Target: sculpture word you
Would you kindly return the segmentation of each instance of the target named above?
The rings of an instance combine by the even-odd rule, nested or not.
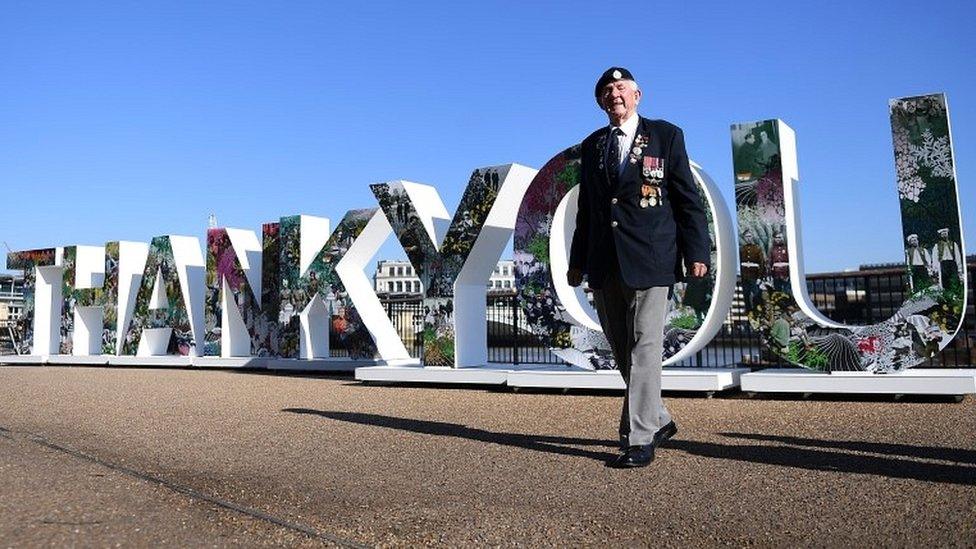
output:
[[[616,367],[584,293],[565,284],[567,256],[576,211],[579,147],[569,147],[538,171],[514,163],[474,170],[456,213],[450,216],[434,187],[401,180],[371,186],[380,207],[348,211],[333,232],[327,219],[300,214],[263,225],[261,243],[252,231],[228,228],[209,229],[204,254],[197,238],[164,234],[147,243],[124,242],[11,252],[6,267],[24,270],[24,308],[16,326],[17,351],[22,354],[316,358],[329,357],[329,340],[340,341],[352,359],[402,360],[410,357],[365,272],[382,243],[394,233],[421,280],[423,295],[423,363],[430,366],[473,366],[487,363],[486,284],[513,232],[518,300],[532,332],[569,363],[592,370]],[[739,232],[738,249],[743,295],[749,320],[771,352],[796,365],[825,371],[852,370],[886,373],[914,366],[946,346],[960,327],[966,299],[966,267],[946,101],[942,94],[891,100],[890,107],[901,208],[909,298],[892,318],[873,326],[846,326],[827,319],[811,303],[806,291],[799,237],[796,151],[793,130],[777,119],[731,126]],[[735,285],[735,246],[730,213],[717,187],[700,166],[692,166],[708,216],[713,245],[712,272],[705,279],[688,279],[676,286],[665,329],[665,364],[680,360],[703,348],[716,334],[729,314]]]
[[[889,104],[905,252],[907,299],[891,318],[870,326],[846,326],[828,319],[815,308],[807,294],[801,253],[797,158],[794,132],[782,121],[774,120],[732,125],[732,138],[740,244],[741,282],[750,324],[758,330],[765,346],[786,361],[802,367],[828,371],[865,371],[885,373],[907,369],[929,358],[947,345],[960,328],[966,305],[966,265],[962,254],[961,211],[959,206],[946,99],[940,94],[891,100]]]

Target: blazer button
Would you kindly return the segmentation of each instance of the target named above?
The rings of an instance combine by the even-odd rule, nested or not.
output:
[[[615,227],[614,228],[618,226],[618,222],[616,221],[612,221],[611,223],[611,227]]]
[[[611,204],[617,204],[618,200],[615,196],[611,201]]]

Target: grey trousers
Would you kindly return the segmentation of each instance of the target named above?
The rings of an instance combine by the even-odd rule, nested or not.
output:
[[[607,276],[602,289],[594,289],[594,299],[602,328],[610,343],[612,351],[626,385],[626,391],[620,419],[619,432],[622,447],[652,444],[655,433],[671,421],[671,416],[664,404],[661,394],[661,384],[664,322],[668,304],[669,287],[660,286],[641,290],[629,288],[622,282],[618,272]]]

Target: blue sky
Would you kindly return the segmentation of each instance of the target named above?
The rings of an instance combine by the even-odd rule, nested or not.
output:
[[[255,229],[281,216],[300,212],[339,219],[347,209],[375,206],[369,183],[400,178],[435,185],[452,212],[473,168],[515,162],[536,167],[607,121],[593,102],[593,82],[607,66],[628,66],[645,90],[640,113],[683,126],[690,155],[707,170],[733,204],[729,123],[779,117],[797,131],[807,272],[838,270],[864,263],[901,260],[901,241],[887,105],[888,98],[940,91],[948,93],[963,211],[976,205],[976,77],[973,70],[976,41],[968,28],[976,14],[972,2],[618,2],[499,2],[459,3],[359,2],[4,2],[0,24],[0,186],[4,205],[0,236],[13,249],[147,239],[168,233],[204,237],[208,214],[215,213],[223,226]],[[976,251],[976,215],[963,219],[968,252]],[[403,257],[392,237],[380,255]]]

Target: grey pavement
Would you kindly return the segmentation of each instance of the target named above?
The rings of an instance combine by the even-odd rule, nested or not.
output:
[[[621,471],[603,467],[614,450],[620,396],[598,394],[514,393],[493,389],[364,385],[343,377],[290,376],[214,370],[53,367],[0,367],[0,546],[84,546],[439,545],[759,545],[976,545],[976,405],[971,397],[963,401],[809,400],[669,397],[667,401],[681,432],[647,469]]]

